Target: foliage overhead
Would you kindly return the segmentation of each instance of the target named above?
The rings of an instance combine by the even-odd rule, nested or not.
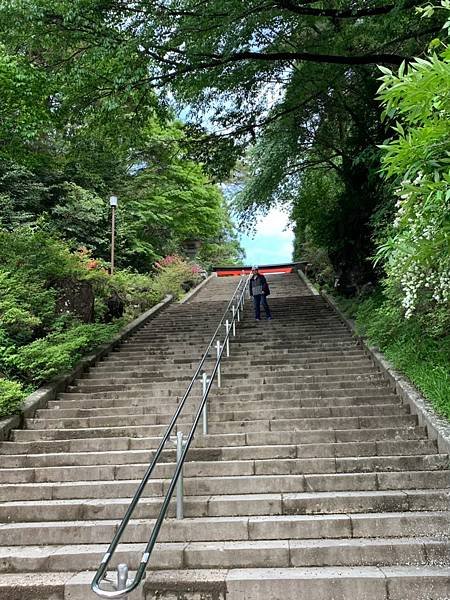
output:
[[[55,109],[63,115],[76,108],[88,122],[93,116],[107,124],[117,113],[133,128],[151,110],[165,110],[160,97],[169,89],[181,100],[222,128],[251,136],[260,126],[284,113],[283,107],[278,111],[276,97],[290,85],[305,65],[312,65],[313,80],[303,77],[303,84],[298,90],[297,105],[302,105],[309,94],[317,95],[315,85],[323,86],[323,74],[328,79],[329,68],[343,69],[378,64],[398,64],[414,55],[418,42],[439,31],[439,17],[426,23],[416,19],[413,8],[422,4],[416,0],[338,0],[332,3],[306,0],[254,0],[244,3],[240,0],[211,0],[205,3],[194,0],[164,0],[156,3],[143,0],[127,3],[110,0],[6,0],[0,9],[1,34],[11,48],[17,49],[31,57],[34,65],[56,75],[58,93],[55,98]],[[267,110],[275,105],[269,116]]]

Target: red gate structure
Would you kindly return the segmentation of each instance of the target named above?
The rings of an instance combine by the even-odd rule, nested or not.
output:
[[[292,273],[295,267],[300,266],[301,263],[281,263],[283,264],[261,265],[258,266],[260,273],[264,274],[277,273]],[[225,266],[223,267],[213,267],[213,271],[216,272],[218,277],[231,276],[237,276],[251,273],[251,266]]]

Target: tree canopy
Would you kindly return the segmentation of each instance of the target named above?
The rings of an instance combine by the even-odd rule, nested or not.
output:
[[[243,153],[248,175],[247,185],[236,201],[237,210],[244,216],[279,202],[292,205],[299,249],[304,241],[318,239],[315,228],[301,220],[309,211],[308,203],[320,178],[334,182],[326,187],[327,254],[343,287],[355,288],[377,276],[367,258],[375,252],[374,233],[380,221],[393,214],[390,193],[380,175],[380,146],[388,133],[376,97],[378,64],[396,68],[422,54],[446,21],[442,11],[428,11],[426,20],[418,17],[419,0],[248,0],[171,0],[124,2],[117,0],[6,0],[0,8],[0,32],[9,56],[18,56],[36,75],[44,99],[44,115],[60,125],[52,142],[64,147],[64,168],[71,168],[74,183],[98,191],[113,187],[115,175],[123,179],[123,167],[145,164],[124,187],[136,196],[128,203],[132,214],[138,197],[159,179],[163,188],[154,191],[164,209],[158,216],[151,206],[132,223],[135,230],[162,232],[172,218],[173,227],[182,223],[168,206],[167,181],[186,181],[194,175],[184,159],[202,162],[207,173],[221,179]],[[161,176],[154,153],[149,161],[149,123],[164,122],[174,111],[183,115],[185,136],[175,135],[176,163]],[[202,204],[200,197],[193,189],[189,196]],[[157,135],[156,148],[165,155]],[[180,180],[177,169],[188,169]],[[43,120],[35,114],[33,123]]]
[[[10,230],[22,225],[37,226],[67,239],[73,248],[84,246],[100,258],[107,259],[109,251],[109,222],[107,199],[111,193],[120,195],[117,235],[117,264],[149,271],[156,259],[180,249],[193,238],[215,246],[220,239],[230,244],[229,260],[236,260],[241,254],[222,194],[200,162],[198,149],[190,146],[190,132],[176,117],[164,98],[150,85],[134,86],[130,78],[142,77],[148,64],[129,48],[117,49],[116,37],[124,32],[113,32],[117,25],[101,3],[5,2],[0,8],[0,79],[1,85],[0,132],[0,226]],[[86,40],[91,34],[87,22],[95,23],[96,42]]]
[[[296,103],[300,106],[311,96],[317,97],[326,82],[333,82],[332,69],[381,64],[398,64],[413,57],[418,47],[439,30],[441,23],[439,15],[426,22],[417,19],[413,9],[422,3],[416,0],[336,0],[332,2],[291,0],[174,0],[124,2],[113,0],[5,0],[0,10],[1,33],[9,46],[28,56],[36,67],[58,75],[58,111],[71,111],[74,107],[86,115],[100,108],[106,115],[120,108],[140,119],[148,109],[164,106],[160,99],[169,90],[178,100],[189,103],[191,110],[204,115],[227,132],[251,134],[287,109],[272,110],[288,88],[296,87]]]

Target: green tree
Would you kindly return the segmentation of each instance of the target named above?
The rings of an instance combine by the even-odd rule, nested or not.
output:
[[[93,192],[87,190],[73,183],[66,183],[61,186],[65,194],[59,204],[55,205],[49,212],[46,217],[49,229],[56,231],[70,241],[73,249],[85,247],[95,252],[96,256],[104,257],[108,255],[110,240],[108,216],[108,209],[105,200]]]
[[[164,255],[181,249],[187,240],[216,241],[229,227],[227,212],[219,189],[211,183],[199,164],[190,159],[189,141],[181,123],[154,115],[143,120],[141,115],[133,121],[122,106],[117,109],[116,131],[102,119],[102,110],[98,111],[99,120],[94,122],[93,113],[72,116],[69,124],[57,110],[35,148],[26,136],[16,138],[16,144],[26,148],[23,163],[11,160],[4,160],[0,166],[0,226],[11,231],[24,224],[42,227],[51,234],[59,234],[70,242],[72,248],[87,247],[97,257],[109,260],[110,228],[107,198],[112,192],[120,195],[117,234],[118,264],[146,271],[151,270],[154,261]]]
[[[339,69],[322,68],[323,74],[327,70],[330,82],[325,84],[319,102],[312,101],[299,108],[294,105],[295,91],[301,83],[299,79],[283,103],[285,115],[269,125],[259,139],[250,158],[249,178],[243,192],[237,196],[237,202],[246,219],[256,209],[268,210],[274,203],[290,204],[296,233],[297,258],[301,258],[299,251],[305,237],[305,227],[309,232],[309,243],[315,244],[319,253],[326,252],[343,289],[354,290],[374,277],[371,265],[366,258],[374,253],[371,219],[372,214],[384,201],[385,196],[382,181],[378,174],[379,164],[379,152],[375,146],[384,139],[384,129],[380,124],[381,111],[375,100],[376,85],[371,68]],[[311,65],[303,65],[303,69],[311,75]]]
[[[412,9],[421,3],[417,0],[390,1],[386,0],[338,0],[330,4],[319,1],[283,0],[261,1],[221,0],[199,3],[195,0],[168,0],[156,6],[143,0],[132,3],[102,2],[95,0],[34,0],[25,3],[20,0],[7,0],[0,10],[0,21],[3,25],[2,35],[10,46],[26,50],[35,64],[56,75],[61,91],[58,97],[58,109],[62,111],[75,106],[87,116],[94,110],[98,119],[99,109],[107,121],[113,111],[122,110],[132,118],[141,118],[146,109],[157,109],[158,105],[153,90],[165,91],[168,87],[199,116],[205,115],[220,127],[229,129],[248,138],[279,115],[276,110],[267,114],[268,107],[278,105],[277,100],[297,77],[298,69],[311,64],[311,78],[303,77],[297,89],[297,105],[301,105],[329,80],[328,66],[355,69],[365,65],[398,64],[415,53],[422,40],[426,40],[441,27],[439,15],[427,24],[417,20]],[[27,30],[16,25],[27,21]]]
[[[35,64],[22,55],[17,55],[13,49],[8,49],[0,41],[0,157],[4,159],[13,157],[17,159],[24,151],[25,147],[41,135],[50,121],[51,114],[48,93],[47,81],[44,72]]]

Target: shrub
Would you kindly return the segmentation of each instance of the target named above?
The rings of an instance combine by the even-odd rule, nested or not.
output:
[[[54,318],[55,302],[55,294],[53,290],[45,289],[45,280],[41,282],[35,281],[26,273],[20,270],[14,273],[0,269],[0,327],[18,342],[25,343],[31,339],[36,329],[41,326],[45,327]]]
[[[46,282],[50,283],[61,278],[84,278],[86,269],[76,254],[71,253],[67,245],[61,240],[52,237],[42,231],[36,231],[25,227],[13,233],[9,233],[0,231],[0,263],[4,270],[12,272],[19,270],[28,274],[33,281]]]
[[[434,328],[425,320],[414,314],[409,320],[404,318],[401,307],[394,304],[381,293],[377,293],[362,301],[356,308],[352,305],[352,311],[355,315],[358,332],[368,337],[372,343],[377,344],[398,370],[405,374],[432,403],[438,412],[450,419],[450,336],[445,331],[441,331],[438,317],[438,323]]]
[[[4,396],[4,415],[16,409],[25,394],[20,383],[8,381],[8,377],[29,385],[36,386],[72,368],[82,356],[110,339],[123,324],[149,308],[170,292],[178,299],[185,290],[201,279],[200,269],[177,255],[168,256],[158,265],[154,276],[138,274],[130,271],[117,271],[110,277],[101,260],[92,257],[87,248],[71,253],[66,243],[45,233],[24,228],[14,233],[0,232],[0,374],[7,389],[0,391]],[[60,283],[64,281],[91,283],[94,293],[94,323],[82,324],[69,309],[62,314],[58,310],[58,299],[61,292]],[[120,312],[122,301],[125,315],[120,319],[115,318]],[[100,323],[112,319],[112,324]],[[119,310],[113,311],[114,301]]]
[[[0,418],[4,418],[12,415],[18,412],[23,401],[27,394],[19,382],[8,380],[9,379],[0,378]]]
[[[148,275],[142,275],[128,270],[116,271],[109,281],[109,288],[118,294],[125,306],[125,311],[124,315],[127,320],[134,318],[157,303],[159,299],[153,288],[153,279]]]
[[[383,146],[383,167],[385,175],[395,181],[397,198],[395,219],[379,245],[377,260],[383,263],[387,275],[385,284],[391,298],[402,305],[406,319],[421,311],[430,314],[441,308],[448,311],[450,304],[450,177],[448,161],[450,150],[450,48],[436,40],[437,45],[445,48],[440,55],[432,54],[426,59],[416,59],[407,68],[403,63],[397,74],[384,67],[380,67],[384,74],[379,92],[387,117],[397,120],[394,127],[395,137]],[[447,12],[450,7],[449,2],[441,2]],[[433,7],[429,7],[428,13],[432,15]]]
[[[82,356],[102,344],[110,340],[123,323],[119,321],[111,325],[99,324],[78,324],[64,331],[55,332],[48,335],[16,350],[16,352],[7,357],[5,361],[9,368],[27,382],[37,385],[73,367]]]
[[[197,265],[193,265],[177,255],[173,255],[164,259],[155,265],[158,271],[153,281],[152,288],[156,298],[160,301],[166,294],[171,294],[178,300],[186,290],[202,281],[201,272]]]

